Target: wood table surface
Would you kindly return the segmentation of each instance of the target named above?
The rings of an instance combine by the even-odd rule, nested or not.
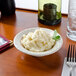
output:
[[[66,15],[62,15],[62,20],[60,24],[54,26],[50,26],[44,25],[38,22],[38,13],[36,12],[30,11],[20,10],[16,10],[16,14],[12,16],[6,17],[1,17],[0,22],[0,34],[1,34],[10,40],[13,40],[16,34],[25,29],[26,29],[34,27],[41,27],[48,28],[54,30],[56,29],[61,35],[63,39],[63,45],[61,49],[57,52],[51,55],[50,55],[43,57],[35,57],[27,55],[21,52],[14,47],[14,46],[8,49],[4,52],[0,54],[0,76],[61,76],[63,65],[64,59],[67,53],[67,51],[69,44],[76,44],[76,42],[74,42],[68,39],[66,35],[67,28],[66,30],[67,24],[67,17]]]

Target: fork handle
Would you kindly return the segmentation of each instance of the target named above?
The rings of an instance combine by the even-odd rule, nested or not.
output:
[[[72,76],[72,71],[70,71],[70,76]]]
[[[73,68],[70,68],[70,76],[72,76],[72,72]]]

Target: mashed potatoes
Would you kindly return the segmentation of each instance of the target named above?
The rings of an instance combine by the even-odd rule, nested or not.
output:
[[[55,42],[55,40],[53,40],[50,34],[49,34],[45,31],[41,29],[37,29],[39,30],[35,30],[35,32],[30,32],[26,35],[23,35],[22,40],[21,38],[21,43],[25,49],[36,52],[41,52],[46,51],[50,49],[54,46]]]

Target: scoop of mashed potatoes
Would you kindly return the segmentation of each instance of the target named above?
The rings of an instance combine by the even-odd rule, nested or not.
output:
[[[21,43],[25,49],[35,52],[41,52],[46,51],[50,49],[54,46],[55,42],[55,40],[53,40],[50,34],[49,34],[45,31],[41,29],[37,29],[39,30],[35,30],[35,32],[30,32],[26,35],[23,35],[22,40],[21,38]]]

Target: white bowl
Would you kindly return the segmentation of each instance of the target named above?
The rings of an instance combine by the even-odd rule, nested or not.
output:
[[[20,42],[23,35],[24,34],[28,34],[29,32],[33,32],[38,29],[41,29],[38,27],[34,28],[32,28],[26,29],[17,34],[14,39],[14,44],[17,49],[22,52],[26,54],[38,57],[44,56],[52,54],[56,52],[62,47],[63,41],[61,36],[60,35],[60,40],[56,41],[56,43],[53,48],[47,51],[43,52],[33,52],[26,49],[22,46]],[[50,29],[42,28],[42,29],[50,34],[53,34],[54,32],[54,31]]]

